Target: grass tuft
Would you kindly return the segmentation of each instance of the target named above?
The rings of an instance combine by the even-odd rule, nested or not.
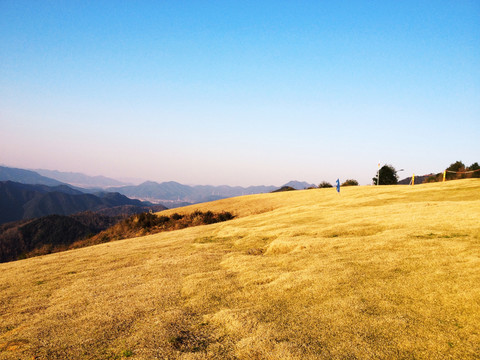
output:
[[[133,355],[133,351],[128,349],[126,351],[125,349],[122,353],[122,356],[125,357],[125,358],[130,357]]]

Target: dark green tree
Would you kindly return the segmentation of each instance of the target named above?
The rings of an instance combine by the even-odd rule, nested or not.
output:
[[[454,171],[458,172],[463,171],[465,170],[465,166],[463,162],[461,161],[456,161],[456,162],[451,164],[447,169],[447,170]]]
[[[479,166],[478,162],[476,162],[469,166],[469,170],[472,171],[476,170],[480,170],[480,166]],[[472,175],[473,178],[480,178],[480,171],[475,171]]]
[[[398,177],[396,169],[391,165],[384,165],[379,171],[378,173],[379,179],[378,185],[394,185],[398,183]],[[377,176],[376,176],[372,179],[375,186],[377,183]]]
[[[318,188],[329,188],[333,187],[332,184],[328,183],[330,182],[323,181],[319,184]]]
[[[455,161],[457,162],[451,164],[447,169],[446,178],[448,180],[464,178],[466,174],[460,174],[461,172],[465,172],[465,166],[463,162],[461,161]]]
[[[341,186],[358,186],[358,181],[354,179],[347,179],[346,181],[341,184]]]

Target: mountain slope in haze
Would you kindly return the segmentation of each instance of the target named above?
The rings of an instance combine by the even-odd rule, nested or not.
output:
[[[140,201],[131,199],[118,193],[112,193],[84,194],[67,186],[62,186],[50,187],[43,185],[28,185],[9,181],[0,182],[0,223],[34,218],[52,214],[67,215],[89,210],[96,211],[129,205],[130,206],[144,207],[146,205]]]
[[[2,167],[0,167],[0,181],[7,180],[30,184],[43,184],[53,186],[53,185],[68,184],[73,187],[78,187],[77,190],[87,193],[94,194],[102,189],[107,191],[120,193],[128,197],[156,202],[168,203],[168,207],[173,207],[182,206],[189,203],[198,203],[245,195],[268,193],[279,188],[275,186],[252,186],[246,187],[222,185],[218,186],[206,185],[197,185],[193,186],[185,185],[172,181],[159,183],[151,181],[147,181],[137,185],[127,185],[120,181],[102,176],[89,176],[79,173],[70,173],[53,170],[37,169],[37,173],[33,171],[3,167],[3,178],[2,175]],[[290,186],[296,189],[303,189],[315,185],[305,182],[292,181],[282,186]],[[48,176],[52,178],[44,177]]]
[[[238,186],[234,187],[225,185],[220,186],[202,185],[193,186],[185,185],[173,181],[160,183],[149,181],[136,186],[130,186],[114,188],[110,188],[107,190],[113,190],[132,198],[145,199],[153,201],[160,201],[183,202],[195,203],[211,201],[238,196],[262,193],[266,193],[278,188],[274,186],[258,186],[242,187]]]
[[[106,188],[111,187],[124,186],[128,185],[127,183],[103,176],[89,176],[81,173],[73,172],[61,172],[56,170],[36,169],[35,170],[38,174],[54,179],[58,181],[79,187],[86,188]]]
[[[291,181],[283,185],[282,187],[292,187],[292,188],[297,190],[301,190],[313,187],[315,188],[316,186],[315,184],[311,184],[306,182],[302,182],[295,180],[293,181]]]
[[[50,186],[66,185],[65,184],[57,180],[47,177],[41,175],[33,171],[16,168],[12,168],[8,167],[0,166],[0,181],[11,181],[26,184],[40,184]]]
[[[160,184],[152,181],[148,181],[136,186],[128,186],[115,188],[115,190],[124,195],[131,197],[145,199],[179,200],[190,199],[193,192],[192,187],[172,181],[168,182],[164,182]],[[107,190],[113,190],[111,187]]]
[[[236,186],[234,187],[226,185],[215,186],[207,185],[198,185],[194,186],[194,193],[198,194],[198,196],[203,196],[204,198],[213,197],[217,197],[214,200],[225,198],[233,197],[237,196],[248,195],[271,192],[271,190],[277,188],[274,186],[263,186],[265,185],[244,187]]]

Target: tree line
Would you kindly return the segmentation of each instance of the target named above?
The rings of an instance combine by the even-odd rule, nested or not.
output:
[[[456,161],[446,168],[446,180],[452,180],[470,178],[480,178],[480,167],[477,161],[467,167],[462,161]],[[398,172],[393,165],[387,164],[380,168],[372,179],[373,185],[397,185],[399,180]],[[431,174],[422,182],[428,183],[429,182],[436,182],[443,181],[443,172]],[[343,186],[353,186],[358,185],[358,182],[354,179],[348,179],[340,185]],[[326,181],[322,181],[318,186],[318,188],[329,188],[334,186]]]

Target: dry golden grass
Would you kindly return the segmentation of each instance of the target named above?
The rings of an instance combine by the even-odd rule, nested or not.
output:
[[[340,196],[332,188],[240,197],[165,212],[190,212],[194,209],[231,212],[239,216],[232,221],[104,244],[0,265],[0,359],[371,359],[479,359],[480,352],[480,180],[471,179],[415,186],[355,187],[343,188]]]

